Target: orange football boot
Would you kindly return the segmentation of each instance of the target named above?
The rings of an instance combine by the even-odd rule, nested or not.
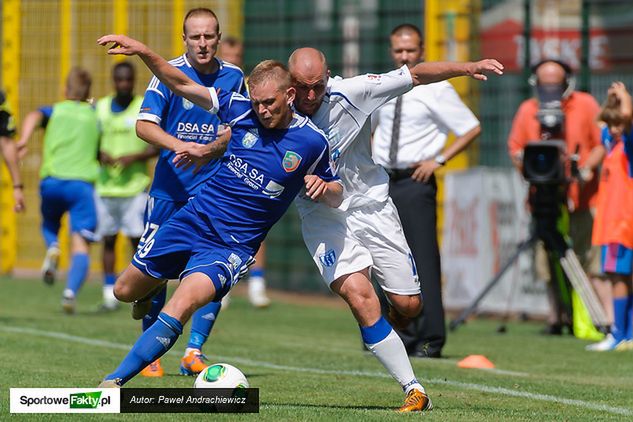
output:
[[[164,371],[160,363],[160,359],[156,359],[155,361],[151,363],[141,371],[140,375],[147,377],[161,377],[164,375]]]
[[[191,350],[181,359],[180,372],[183,375],[194,376],[198,374],[208,367],[207,359],[205,355],[198,350]]]
[[[427,394],[416,389],[412,389],[407,395],[405,399],[404,405],[396,411],[402,413],[408,412],[425,411],[431,410],[433,406],[431,401]]]

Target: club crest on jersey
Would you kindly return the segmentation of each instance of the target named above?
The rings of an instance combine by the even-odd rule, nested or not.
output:
[[[185,98],[183,98],[182,101],[182,105],[184,109],[189,110],[193,108],[194,104],[190,101]]]
[[[285,171],[289,173],[295,171],[298,167],[302,159],[300,155],[295,152],[291,151],[287,151],[284,156],[282,164]]]
[[[336,261],[336,254],[334,250],[333,249],[329,249],[329,250],[319,256],[319,259],[322,264],[327,267],[331,267]]]
[[[242,139],[242,145],[246,148],[250,148],[254,146],[258,139],[259,135],[257,131],[258,130],[251,130],[246,133]]]

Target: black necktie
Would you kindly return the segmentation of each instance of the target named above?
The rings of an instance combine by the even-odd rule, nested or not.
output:
[[[397,168],[397,158],[399,137],[401,116],[402,104],[402,95],[397,97],[394,114],[393,120],[391,142],[389,150],[389,164],[390,168]]]

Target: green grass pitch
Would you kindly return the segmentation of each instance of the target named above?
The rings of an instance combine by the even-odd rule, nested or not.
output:
[[[373,421],[406,420],[423,417],[431,421],[485,421],[520,420],[526,421],[633,420],[633,352],[590,353],[584,351],[585,342],[569,337],[547,338],[539,335],[540,324],[510,323],[507,334],[496,334],[496,321],[472,321],[449,335],[444,360],[413,359],[415,372],[431,396],[435,409],[424,415],[399,415],[392,411],[402,403],[403,395],[398,386],[371,355],[362,351],[358,329],[349,311],[342,307],[325,306],[319,300],[314,304],[277,301],[267,310],[253,309],[244,298],[234,297],[230,307],[222,313],[204,350],[211,362],[223,361],[239,367],[247,376],[252,386],[260,389],[260,414],[214,414],[213,420],[300,421]],[[9,415],[9,387],[95,387],[104,375],[115,368],[140,333],[140,322],[130,319],[128,306],[114,313],[102,314],[96,312],[101,292],[98,282],[87,283],[79,296],[77,316],[63,316],[60,306],[61,282],[50,288],[38,281],[0,278],[0,420],[72,420],[197,421],[205,416],[196,414],[94,415]],[[178,375],[179,360],[186,344],[189,331],[187,326],[184,334],[163,361],[167,375],[159,379],[149,379],[138,376],[128,383],[128,387],[190,387],[195,379]],[[455,363],[469,354],[483,354],[496,364],[496,370],[459,369]]]

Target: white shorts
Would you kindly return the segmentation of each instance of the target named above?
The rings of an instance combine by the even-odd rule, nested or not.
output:
[[[97,197],[96,201],[98,217],[98,225],[97,232],[100,237],[116,235],[120,231],[126,236],[132,238],[140,238],[144,230],[144,212],[148,196],[147,192],[142,192],[133,197]]]
[[[420,286],[413,258],[403,232],[400,220],[393,202],[389,201],[343,212],[336,210],[327,210],[322,208],[307,215],[302,220],[302,230],[305,243],[324,280],[328,286],[339,277],[359,271],[369,267],[373,277],[385,291],[401,295],[414,295],[420,293]]]

